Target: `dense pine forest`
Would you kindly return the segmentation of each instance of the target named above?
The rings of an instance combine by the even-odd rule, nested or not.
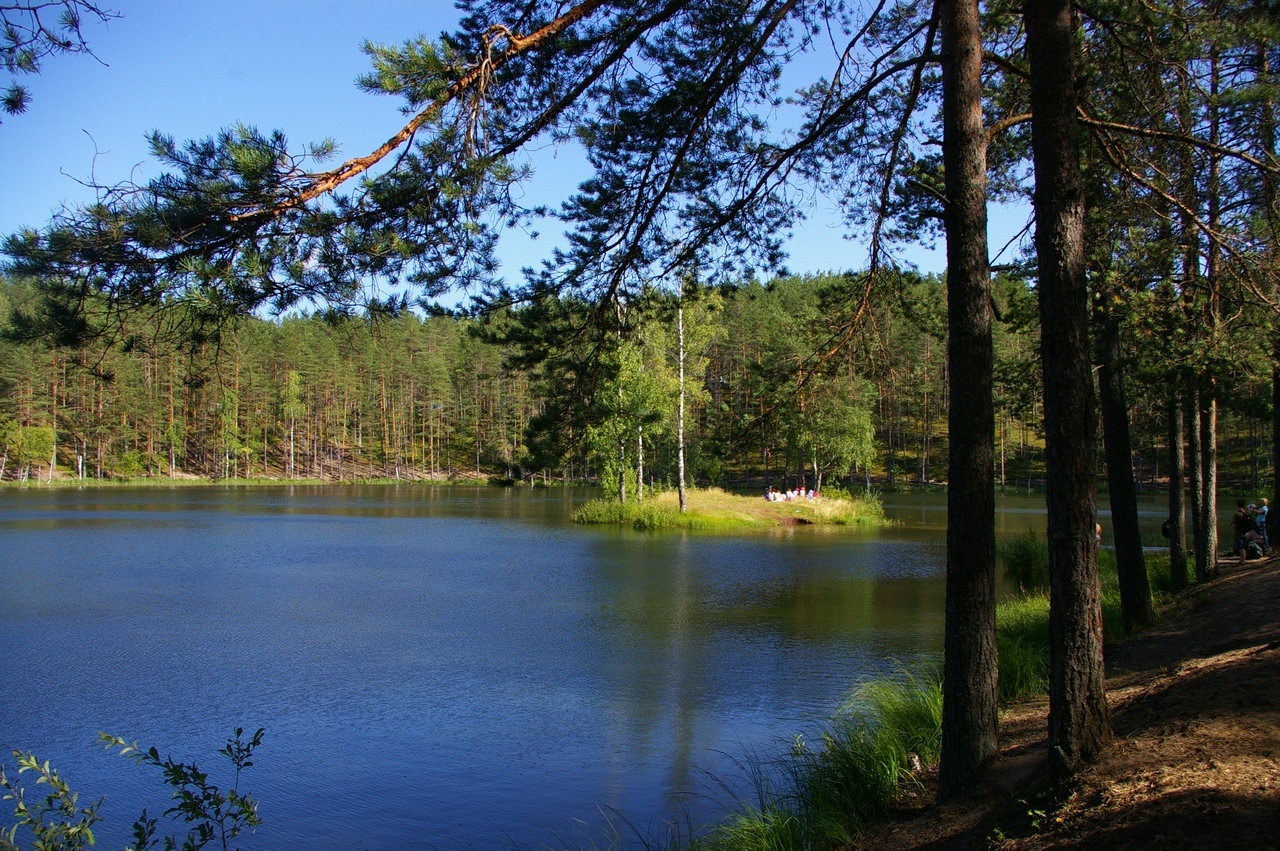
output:
[[[482,319],[408,311],[375,319],[308,315],[242,320],[195,351],[132,344],[71,349],[43,344],[0,342],[0,474],[6,480],[178,478],[350,481],[371,479],[596,482],[615,460],[607,423],[636,436],[627,448],[629,474],[638,461],[646,484],[670,485],[673,481],[678,355],[674,311],[649,309],[639,332],[616,361],[607,398],[623,399],[604,423],[565,434],[545,414],[571,401],[546,364],[529,364],[517,336],[503,331],[520,317]],[[820,364],[843,320],[825,307],[859,276],[832,274],[748,282],[695,300],[685,308],[688,470],[696,482],[734,487],[831,482],[890,488],[946,483],[948,401],[945,282],[933,277],[898,277],[859,324],[856,341]],[[1035,290],[1017,278],[1001,277],[993,288],[999,318],[995,332],[997,486],[1037,490],[1044,474]],[[1263,310],[1240,305],[1219,429],[1219,481],[1230,489],[1256,491],[1270,479],[1270,380]],[[1167,474],[1167,379],[1149,318],[1125,329],[1134,471],[1140,488],[1158,488]],[[3,315],[22,310],[34,296],[21,280],[3,280]]]
[[[7,479],[179,477],[346,481],[369,478],[595,482],[621,502],[651,483],[683,484],[946,486],[948,519],[939,801],[959,796],[997,752],[995,488],[1044,488],[1049,558],[1048,777],[1058,785],[1107,749],[1113,735],[1106,702],[1097,531],[1100,484],[1107,488],[1125,631],[1154,619],[1134,491],[1168,484],[1170,589],[1208,579],[1217,567],[1219,494],[1237,489],[1280,497],[1280,347],[1275,334],[1280,276],[1280,21],[1273,1],[833,3],[683,0],[475,0],[451,32],[364,47],[372,62],[360,88],[399,99],[406,120],[378,146],[337,164],[338,141],[291,142],[284,132],[235,123],[184,143],[159,130],[145,137],[160,174],[91,185],[93,200],[7,236],[0,373],[0,475]],[[816,206],[830,204],[858,255],[832,265],[864,271],[782,278],[788,235]],[[576,145],[588,168],[547,207],[527,200],[533,149]],[[515,278],[503,275],[496,250],[503,233],[551,226],[564,241]],[[1003,247],[987,244],[992,201],[1033,210],[1025,231]],[[946,240],[946,277],[916,276],[899,249]],[[457,314],[431,307],[463,290],[471,301]],[[15,87],[5,108],[17,116],[27,95]]]

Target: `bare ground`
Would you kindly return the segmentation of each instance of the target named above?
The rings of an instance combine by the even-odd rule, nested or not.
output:
[[[896,819],[862,841],[857,848],[889,851],[983,849],[1014,850],[1080,848],[1127,849],[1280,849],[1280,557],[1237,565],[1234,559],[1220,562],[1220,575],[1191,589],[1164,612],[1160,623],[1136,637],[1106,650],[1108,697],[1116,739],[1099,760],[1081,772],[1072,787],[1050,795],[1046,767],[1047,700],[1011,707],[1001,717],[1001,753],[969,797],[945,806],[931,805],[936,788],[930,775],[923,776],[924,791],[904,793]]]

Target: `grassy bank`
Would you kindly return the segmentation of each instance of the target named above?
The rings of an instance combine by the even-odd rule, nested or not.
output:
[[[1022,594],[997,606],[997,641],[999,657],[999,695],[1002,702],[1011,702],[1048,693],[1049,635],[1048,556],[1047,543],[1029,531],[1001,546],[1001,558],[1008,574],[1022,586]],[[1124,634],[1115,553],[1104,549],[1099,552],[1099,573],[1105,642],[1117,640]],[[1150,586],[1157,601],[1166,600],[1170,593],[1168,552],[1146,554],[1145,560]]]
[[[941,691],[938,677],[933,674],[921,681],[906,675],[898,679],[874,681],[860,686],[833,720],[818,730],[811,740],[798,735],[789,753],[771,762],[753,761],[748,767],[753,778],[756,803],[741,810],[707,833],[673,845],[691,851],[766,851],[798,849],[836,849],[850,844],[870,826],[888,816],[893,801],[903,783],[915,783],[915,762],[935,763],[940,755]]]
[[[759,497],[748,497],[731,494],[717,488],[691,489],[687,492],[688,512],[680,514],[678,495],[675,491],[666,491],[646,496],[644,501],[624,504],[612,499],[595,499],[574,512],[573,518],[576,523],[626,525],[639,529],[682,528],[704,530],[723,530],[765,528],[788,525],[880,525],[886,522],[882,504],[875,495],[845,499],[800,500],[792,502],[771,502]]]
[[[798,737],[792,751],[769,764],[748,765],[755,781],[758,804],[744,807],[706,834],[672,846],[693,851],[790,851],[794,849],[838,849],[852,844],[869,827],[887,818],[903,786],[920,785],[910,759],[914,753],[925,766],[938,761],[941,744],[941,683],[937,670],[864,683],[813,744]],[[1047,694],[1049,665],[1048,592],[1043,586],[1024,584],[1023,593],[996,606],[1000,702],[1006,704]],[[1114,554],[1103,550],[1099,564],[1105,637],[1109,642],[1122,636],[1122,621]],[[1033,536],[1006,544],[1001,555],[1013,572],[1047,564],[1046,544]],[[1153,592],[1159,598],[1168,595],[1168,555],[1148,554],[1147,565]]]

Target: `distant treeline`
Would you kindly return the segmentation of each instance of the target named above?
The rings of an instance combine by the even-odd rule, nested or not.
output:
[[[373,321],[305,316],[241,320],[205,344],[169,349],[132,340],[74,351],[44,344],[0,342],[0,479],[179,477],[345,480],[479,478],[595,481],[613,459],[605,425],[611,416],[637,457],[646,482],[672,483],[675,477],[678,350],[675,313],[669,306],[644,318],[593,399],[568,399],[552,371],[531,361],[488,320],[407,312]],[[819,275],[752,282],[691,301],[684,310],[687,468],[692,479],[703,484],[782,484],[826,478],[888,486],[947,481],[946,287],[935,277],[900,277],[857,317],[844,316],[857,275]],[[1044,477],[1035,289],[1014,278],[996,280],[997,484],[1033,488]],[[1251,377],[1244,368],[1224,403],[1219,460],[1224,483],[1256,489],[1269,470],[1269,374]],[[1164,389],[1143,382],[1141,352],[1130,349],[1133,458],[1141,488],[1159,480],[1165,444]],[[544,416],[554,405],[592,405],[623,399],[582,427]],[[0,279],[0,307],[5,317],[34,297],[22,281]]]

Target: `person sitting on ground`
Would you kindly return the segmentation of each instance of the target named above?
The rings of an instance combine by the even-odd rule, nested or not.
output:
[[[1245,540],[1245,553],[1244,557],[1251,560],[1260,558],[1264,556],[1263,541],[1263,534],[1256,528],[1246,533]]]

